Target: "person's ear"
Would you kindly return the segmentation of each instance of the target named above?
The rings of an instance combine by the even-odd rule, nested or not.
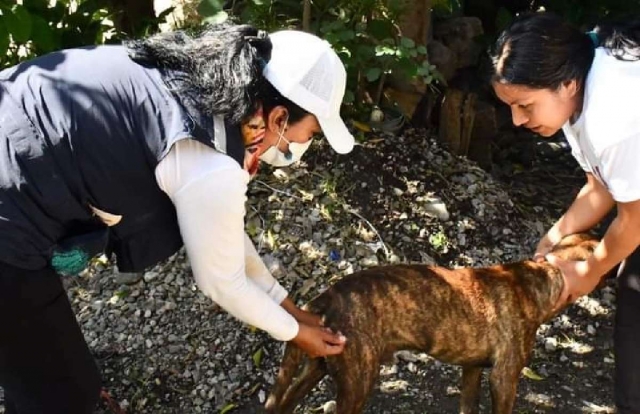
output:
[[[283,131],[286,125],[287,120],[288,116],[288,111],[284,106],[280,105],[273,108],[270,112],[267,118],[267,128],[272,131],[277,132]]]
[[[577,79],[573,79],[568,81],[564,81],[561,85],[560,90],[561,96],[568,99],[573,98],[578,93],[579,89],[579,85]]]

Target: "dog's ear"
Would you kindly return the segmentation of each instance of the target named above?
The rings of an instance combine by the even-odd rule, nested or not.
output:
[[[580,233],[567,236],[560,241],[554,248],[551,253],[560,258],[566,260],[586,260],[593,252],[599,241],[594,237],[585,233]]]

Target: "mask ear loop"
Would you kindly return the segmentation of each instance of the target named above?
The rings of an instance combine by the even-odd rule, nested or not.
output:
[[[288,114],[283,127],[283,128],[279,133],[279,139],[277,144],[276,145],[276,149],[282,139],[289,145],[291,144],[291,141],[290,141],[284,137],[284,131],[285,131],[288,124]],[[286,153],[284,155],[287,160],[291,160],[291,159],[293,155],[289,149],[288,149]]]

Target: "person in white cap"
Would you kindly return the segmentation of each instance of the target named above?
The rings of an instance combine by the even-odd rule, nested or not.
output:
[[[300,159],[316,134],[323,132],[335,152],[349,153],[355,141],[339,116],[345,90],[346,76],[343,64],[327,42],[307,33],[288,30],[269,35],[246,25],[221,24],[205,28],[200,33],[170,32],[116,46],[104,46],[58,51],[0,72],[0,304],[0,385],[5,391],[6,414],[93,413],[100,393],[100,374],[74,316],[58,275],[78,274],[97,252],[114,254],[119,271],[140,272],[170,256],[184,244],[198,288],[236,318],[265,331],[278,340],[293,341],[313,357],[342,353],[347,338],[322,326],[320,317],[299,309],[263,263],[244,229],[246,190],[261,161],[283,167]]]

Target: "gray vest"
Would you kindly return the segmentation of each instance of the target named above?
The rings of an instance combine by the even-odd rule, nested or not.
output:
[[[72,245],[74,240],[104,240],[108,251],[115,253],[120,271],[140,271],[173,254],[182,244],[174,207],[167,195],[158,188],[154,173],[155,167],[178,139],[193,138],[231,156],[242,165],[244,152],[239,126],[224,123],[224,133],[214,137],[213,119],[202,115],[186,103],[179,101],[169,90],[179,82],[179,77],[137,64],[130,59],[123,46],[100,46],[55,52],[0,72],[0,261],[25,269],[39,269],[48,265],[54,251],[62,245]],[[93,214],[90,205],[123,218],[118,224],[109,228]]]

